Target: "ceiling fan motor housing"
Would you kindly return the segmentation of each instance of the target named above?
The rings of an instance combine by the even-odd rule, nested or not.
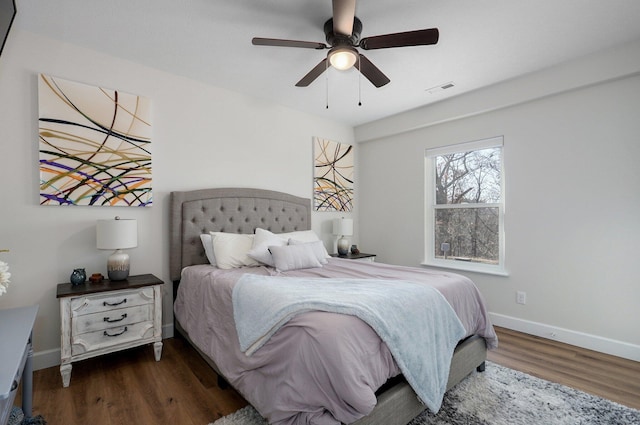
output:
[[[360,40],[360,36],[362,31],[362,22],[355,16],[354,19],[352,34],[350,36],[341,34],[335,34],[333,27],[333,18],[326,21],[324,25],[324,31],[326,36],[326,40],[329,45],[333,47],[346,45],[349,46],[357,46]]]

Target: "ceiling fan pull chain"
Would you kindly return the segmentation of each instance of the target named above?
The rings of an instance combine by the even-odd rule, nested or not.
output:
[[[358,83],[359,95],[359,99],[358,106],[362,106],[361,97],[361,84],[362,72],[359,71],[363,68],[361,68],[360,55],[358,55],[358,71],[359,69],[358,76]]]
[[[326,91],[326,109],[330,108],[329,107],[329,75],[328,69],[329,65],[329,61],[327,60],[325,63],[325,71]]]

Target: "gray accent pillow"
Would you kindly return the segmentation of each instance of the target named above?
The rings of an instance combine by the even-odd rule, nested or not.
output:
[[[310,246],[313,250],[318,260],[322,264],[328,264],[327,256],[327,252],[322,241],[319,240],[311,242],[304,242],[293,239],[288,239],[288,245],[301,245],[305,244]]]
[[[291,270],[322,267],[322,265],[319,261],[313,248],[308,244],[303,244],[299,245],[271,246],[269,248],[274,260],[276,270],[280,272]]]

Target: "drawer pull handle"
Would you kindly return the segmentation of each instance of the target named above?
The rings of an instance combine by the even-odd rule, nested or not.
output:
[[[123,331],[115,334],[110,334],[106,331],[103,332],[104,336],[111,337],[115,337],[119,336],[123,334],[128,330],[127,327],[124,327]]]
[[[14,380],[11,387],[10,391],[13,391],[17,389],[18,388],[18,384],[17,380]]]
[[[111,323],[119,322],[123,320],[127,317],[127,313],[123,314],[122,315],[120,318],[116,319],[111,319],[107,317],[105,317],[103,318],[104,322]]]
[[[122,301],[115,303],[109,303],[105,301],[104,303],[103,301],[103,306],[109,306],[111,307],[120,305],[127,302],[127,300],[125,297]]]

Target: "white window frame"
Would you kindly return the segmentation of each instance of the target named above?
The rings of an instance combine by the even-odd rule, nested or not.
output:
[[[425,154],[425,228],[425,258],[422,264],[428,266],[491,274],[504,276],[508,275],[505,265],[505,229],[504,225],[505,205],[504,141],[503,135],[491,138],[442,147],[426,149]],[[501,147],[501,202],[497,203],[477,204],[466,204],[459,206],[449,204],[440,206],[436,205],[435,164],[435,157],[443,155],[492,148]],[[443,259],[435,257],[435,231],[434,227],[435,211],[440,208],[481,208],[488,207],[498,208],[499,237],[499,259],[498,264],[487,264],[458,261],[454,259]]]

